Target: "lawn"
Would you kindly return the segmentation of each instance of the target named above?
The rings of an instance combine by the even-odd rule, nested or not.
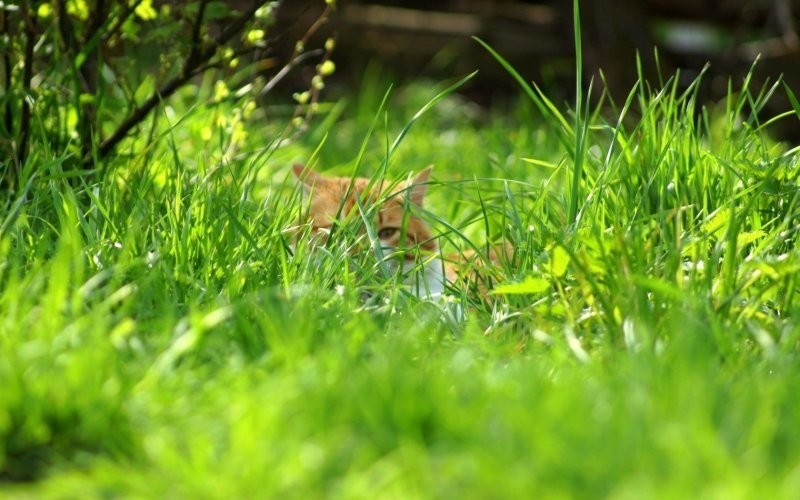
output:
[[[608,497],[621,498],[796,498],[800,485],[800,339],[798,147],[774,139],[759,110],[774,92],[792,92],[779,85],[762,89],[737,81],[722,102],[697,102],[697,85],[682,90],[671,77],[656,86],[639,83],[624,101],[552,102],[536,89],[521,88],[518,103],[506,109],[482,110],[451,91],[460,81],[408,83],[391,89],[386,79],[372,74],[357,92],[321,104],[307,131],[286,138],[290,107],[254,108],[235,101],[215,102],[213,81],[180,91],[160,114],[157,127],[130,138],[91,176],[75,177],[65,151],[51,150],[46,137],[36,137],[19,192],[0,213],[0,495],[25,498],[124,497],[175,498],[331,497],[424,498]],[[489,297],[454,288],[447,302],[419,300],[381,272],[375,254],[348,252],[346,239],[316,250],[286,236],[304,202],[289,170],[297,161],[331,174],[404,178],[434,164],[426,215],[447,252],[477,249],[502,240],[513,241],[517,253]],[[800,107],[777,118],[797,122]]]

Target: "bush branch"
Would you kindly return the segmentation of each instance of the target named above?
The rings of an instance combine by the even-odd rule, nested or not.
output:
[[[4,94],[9,96],[12,86],[12,65],[10,55],[11,50],[3,50]],[[10,99],[6,99],[4,106],[4,122],[5,132],[10,137],[13,132],[13,112]],[[10,40],[12,36],[9,22],[7,18],[8,14],[4,9],[0,13],[0,32]]]
[[[253,17],[260,4],[255,5],[247,10],[239,17],[225,28],[222,32],[211,44],[194,52],[194,57],[188,56],[181,74],[170,80],[155,91],[143,102],[133,110],[131,114],[125,119],[109,137],[102,141],[98,149],[98,154],[100,158],[107,156],[127,136],[130,131],[146,118],[149,113],[163,100],[169,97],[194,77],[211,67],[207,63],[213,57],[217,50],[242,30]],[[84,157],[84,163],[90,163],[94,160],[88,155]]]
[[[208,2],[207,0],[202,0],[199,6],[197,15],[192,30],[191,46],[189,55],[187,59],[186,65],[189,66],[195,63],[196,58],[197,59],[199,50],[202,45],[201,34],[201,29],[206,6]]]
[[[30,131],[30,122],[31,116],[30,95],[33,72],[34,61],[33,60],[36,41],[35,18],[31,13],[28,3],[26,1],[21,7],[23,18],[26,42],[25,43],[24,64],[22,80],[22,104],[20,120],[19,141],[16,153],[17,175],[21,170],[26,160]]]

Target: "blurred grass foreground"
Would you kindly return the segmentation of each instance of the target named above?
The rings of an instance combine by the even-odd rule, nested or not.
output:
[[[0,496],[12,498],[247,498],[260,497],[431,498],[609,497],[618,498],[795,498],[800,490],[800,283],[798,146],[774,135],[774,127],[799,124],[800,107],[793,87],[779,79],[757,86],[750,77],[732,80],[720,101],[699,98],[704,72],[688,82],[666,72],[652,82],[642,69],[620,100],[599,80],[583,80],[583,48],[576,44],[576,98],[566,103],[526,79],[492,46],[474,40],[519,88],[513,105],[480,108],[456,91],[482,78],[471,72],[439,81],[416,79],[397,86],[375,64],[362,73],[358,87],[337,97],[325,87],[337,70],[336,41],[316,31],[340,6],[327,1],[282,56],[278,3],[201,1],[163,3],[141,2],[7,2],[2,4],[0,131],[4,199],[0,216]],[[446,252],[478,251],[500,241],[513,242],[515,254],[488,295],[452,288],[447,302],[424,301],[408,293],[370,251],[350,253],[347,233],[316,249],[288,235],[305,203],[288,170],[297,161],[329,174],[403,179],[434,163],[425,216]],[[777,95],[788,104],[777,113],[764,112]],[[453,302],[460,304],[464,317],[451,315]]]

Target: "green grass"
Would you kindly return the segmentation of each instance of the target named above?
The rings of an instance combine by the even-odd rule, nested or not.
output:
[[[38,137],[22,183],[28,190],[3,205],[0,247],[0,495],[27,497],[436,497],[496,498],[532,495],[547,497],[686,498],[794,497],[800,489],[800,337],[797,245],[800,158],[797,148],[771,139],[757,112],[775,89],[735,85],[723,103],[697,103],[694,87],[682,92],[671,79],[656,89],[640,82],[625,101],[599,111],[585,95],[577,115],[532,87],[521,92],[532,98],[505,112],[488,113],[445,91],[451,83],[418,82],[390,91],[380,78],[368,78],[359,92],[325,105],[307,133],[276,148],[283,125],[279,107],[258,111],[242,125],[215,126],[220,116],[238,116],[230,104],[195,106],[196,91],[185,93],[161,119],[155,144],[137,136],[89,182],[76,181],[65,168],[65,156]],[[346,237],[317,252],[300,242],[293,257],[288,234],[301,204],[288,172],[294,161],[311,162],[330,173],[401,177],[435,164],[428,210],[446,251],[474,248],[505,238],[515,242],[517,256],[503,271],[504,287],[489,303],[453,291],[468,313],[462,322],[447,316],[447,306],[411,298],[381,274],[373,255],[348,255]]]

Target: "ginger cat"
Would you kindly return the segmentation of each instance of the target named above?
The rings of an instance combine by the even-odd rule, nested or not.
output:
[[[427,167],[409,181],[394,183],[373,182],[366,178],[328,177],[300,164],[294,164],[293,171],[310,200],[301,216],[301,223],[310,224],[311,234],[326,240],[338,221],[350,217],[359,217],[357,198],[367,214],[372,207],[375,214],[372,224],[387,263],[392,271],[397,271],[399,259],[403,264],[404,284],[419,298],[440,299],[448,286],[457,288],[475,286],[485,298],[489,289],[486,283],[497,277],[497,264],[503,259],[511,260],[513,249],[509,244],[488,251],[488,263],[473,250],[443,256],[428,224],[416,215],[410,204],[422,209],[432,167]]]

